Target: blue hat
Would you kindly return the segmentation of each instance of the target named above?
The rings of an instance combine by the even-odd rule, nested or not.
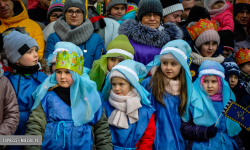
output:
[[[217,62],[213,61],[205,60],[201,65],[198,71],[199,71],[199,77],[202,77],[204,75],[212,75],[221,76],[219,77],[225,78],[225,70],[221,64]]]
[[[227,70],[228,68],[229,75],[235,75],[239,77],[240,75],[240,70],[238,66],[235,62],[225,62],[224,65],[225,63]]]
[[[199,69],[199,76],[195,81],[193,84],[194,88],[196,89],[197,95],[198,98],[196,100],[192,100],[191,103],[194,109],[193,114],[193,122],[197,125],[210,126],[216,123],[217,120],[220,114],[217,114],[216,110],[215,110],[211,99],[204,90],[201,86],[201,77],[205,75],[215,75],[221,77],[222,85],[223,104],[224,106],[225,107],[231,98],[234,102],[235,100],[235,96],[228,84],[228,82],[224,80],[225,75],[224,74],[225,72],[223,66],[219,63],[214,61],[210,61],[206,60],[201,65]],[[229,136],[232,137],[238,134],[241,130],[239,124],[235,122],[228,118],[226,118],[226,125],[228,133]]]
[[[179,62],[184,69],[185,71],[187,87],[188,97],[186,111],[183,117],[182,118],[185,122],[189,120],[189,104],[192,98],[193,98],[192,96],[194,89],[193,91],[192,79],[189,67],[187,61],[190,55],[192,50],[188,43],[183,40],[177,39],[179,40],[174,40],[167,43],[162,49],[160,55],[155,56],[154,60],[151,62],[146,66],[148,72],[155,66],[160,66],[161,62],[161,59],[167,58],[171,58],[171,56]]]
[[[119,77],[123,78],[125,77],[128,82],[135,88],[141,97],[141,102],[146,105],[149,106],[150,106],[151,102],[148,100],[148,96],[149,94],[145,88],[140,85],[139,80],[145,77],[146,77],[147,73],[146,67],[141,63],[131,60],[126,60],[121,62],[114,67],[112,69],[108,75],[107,75],[104,87],[102,90],[102,92],[104,95],[104,101],[107,101],[108,99],[109,91],[111,88],[110,78],[113,77]],[[122,74],[122,76],[117,73],[114,73],[118,71]]]
[[[85,68],[84,68],[82,76],[75,72],[70,70],[69,71],[71,74],[74,81],[74,82],[70,87],[70,95],[71,105],[72,117],[75,126],[80,126],[89,122],[94,118],[94,115],[102,105],[101,98],[99,92],[97,91],[97,87],[95,82],[90,80]],[[48,91],[49,88],[54,86],[57,84],[56,77],[56,72],[54,72],[54,73],[45,79],[44,81],[36,90],[32,95],[35,101],[35,102],[31,110],[35,109],[41,102],[44,97]],[[67,49],[70,52],[75,52],[80,55],[83,55],[82,50],[76,45],[72,43],[68,42],[58,42],[55,46],[56,50],[59,52],[61,47],[61,50]]]

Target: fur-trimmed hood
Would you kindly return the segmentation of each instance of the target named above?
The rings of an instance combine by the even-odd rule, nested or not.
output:
[[[183,33],[182,31],[176,24],[172,23],[167,23],[163,25],[164,29],[164,30],[161,31],[157,29],[153,29],[139,23],[133,19],[129,19],[131,20],[125,20],[121,25],[119,29],[119,34],[123,34],[135,41],[139,43],[156,47],[162,47],[167,43],[170,41],[177,39],[182,39],[183,37]]]

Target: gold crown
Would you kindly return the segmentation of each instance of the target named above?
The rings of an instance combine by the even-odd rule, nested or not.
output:
[[[200,19],[198,23],[197,21],[194,25],[190,25],[190,27],[186,27],[188,32],[189,32],[190,36],[191,36],[192,40],[194,40],[202,33],[207,30],[214,30],[218,31],[218,27],[216,21],[211,21],[207,19],[206,20],[202,19]]]
[[[67,51],[68,50],[64,50],[57,53],[55,68],[56,69],[62,69],[62,68],[71,70],[79,74],[80,75],[82,75],[83,71],[84,64],[84,60],[83,56],[78,54],[79,53],[73,52],[72,53]]]
[[[249,62],[250,60],[250,49],[244,48],[246,49],[240,48],[238,52],[236,52],[235,56],[237,65],[244,64],[242,63]]]

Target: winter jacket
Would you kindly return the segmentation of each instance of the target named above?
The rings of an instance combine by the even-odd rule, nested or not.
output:
[[[229,8],[223,12],[218,15],[214,17],[211,17],[211,20],[216,20],[219,24],[219,26],[218,31],[225,30],[231,30],[233,33],[234,29],[234,24],[232,11],[231,11],[233,6],[232,5],[231,3],[227,1],[227,3],[229,6]]]
[[[3,75],[0,79],[1,86],[0,87],[0,123],[0,135],[13,135],[15,132],[17,128],[19,121],[19,110],[17,101],[16,97],[15,92],[11,84],[8,79],[4,76]],[[6,146],[0,146],[0,150],[1,150]]]
[[[24,149],[29,150],[52,149],[63,149],[64,144],[65,142],[65,149],[94,150],[112,150],[112,146],[111,137],[106,115],[104,113],[103,107],[100,107],[98,111],[95,114],[93,120],[86,124],[79,126],[74,126],[74,124],[71,115],[71,107],[64,102],[54,91],[49,91],[45,96],[41,102],[39,106],[32,111],[27,124],[27,129],[25,135],[42,135],[43,139],[43,143],[42,146],[26,146]],[[65,126],[60,124],[61,121]],[[62,134],[57,134],[60,132]]]
[[[186,150],[192,150],[193,148],[193,144],[196,143],[204,143],[205,146],[206,144],[210,139],[212,144],[208,144],[206,145],[212,146],[216,146],[214,142],[213,144],[212,142],[223,140],[222,138],[221,140],[220,137],[226,138],[225,137],[228,139],[224,139],[225,140],[228,142],[230,141],[234,144],[234,150],[244,150],[243,144],[238,135],[233,137],[233,138],[228,137],[228,135],[226,134],[224,134],[225,131],[222,133],[219,133],[220,129],[218,127],[217,131],[217,135],[213,138],[209,139],[207,132],[207,128],[209,127],[194,124],[192,114],[190,110],[189,114],[190,118],[188,122],[186,122],[182,121],[181,128],[181,132],[183,136],[187,141]],[[221,136],[218,134],[223,134],[223,136]],[[223,120],[224,118],[226,116],[223,116]],[[213,140],[211,140],[211,139],[215,139],[215,141]],[[226,122],[221,123],[222,124]],[[207,147],[208,149],[210,148],[208,147]],[[201,146],[200,148],[202,149]]]
[[[94,29],[92,24],[90,20],[86,19],[84,23],[81,25],[77,27],[69,26],[64,17],[60,17],[55,23],[54,25],[55,33],[50,34],[50,36],[48,37],[46,45],[45,58],[48,59],[48,56],[53,53],[55,49],[54,47],[57,42],[64,41],[71,42],[78,46],[79,48],[83,50],[84,62],[84,67],[86,67],[90,69],[92,68],[92,64],[94,60],[98,60],[101,56],[101,55],[106,53],[105,47],[102,39],[98,34],[94,33]]]
[[[44,22],[47,20],[47,11],[49,10],[41,6],[40,1],[39,4],[37,4],[36,8],[30,9],[28,10],[28,14],[30,18],[31,19],[35,21]]]
[[[238,21],[234,20],[234,23],[235,25],[233,33],[234,33],[234,38],[236,42],[245,41],[247,36],[247,34],[244,28],[243,27]]]
[[[249,107],[250,105],[250,94],[248,94],[245,88],[241,85],[240,80],[237,85],[233,88],[231,88],[233,92],[234,93],[236,98],[236,102],[245,108]],[[250,146],[249,142],[250,132],[249,132],[244,128],[242,126],[242,130],[239,134],[240,139],[241,139],[246,150],[250,150]]]
[[[151,78],[151,76],[141,81],[141,85],[150,92],[149,100],[151,101],[151,105],[155,108],[155,121],[157,130],[153,147],[153,150],[184,150],[185,148],[185,141],[181,134],[180,130],[181,124],[181,116],[179,115],[178,108],[181,101],[179,95],[178,96],[174,96],[167,93],[165,97],[163,95],[163,100],[165,104],[165,107],[157,101],[155,97],[152,93],[152,89],[148,86],[150,82]]]
[[[244,41],[237,42],[235,45],[234,52],[238,52],[240,48],[246,49],[244,48],[250,48],[250,35],[247,35],[246,40]]]
[[[29,34],[29,36],[35,39],[39,47],[38,54],[40,58],[43,58],[45,45],[43,36],[42,31],[39,25],[29,18],[27,11],[24,5],[21,0],[15,0],[13,1],[15,9],[13,9],[18,11],[15,12],[15,16],[11,17],[6,19],[0,18],[1,23],[3,23],[0,26],[0,33],[2,33],[6,30],[10,28],[18,27],[25,28],[25,32],[26,30]],[[18,13],[19,12],[21,13]]]
[[[154,109],[142,104],[142,107],[138,109],[139,113],[139,119],[137,123],[131,124],[128,122],[129,124],[129,128],[127,129],[120,129],[114,126],[110,125],[111,137],[112,137],[113,149],[116,150],[122,150],[132,148],[139,148],[135,150],[152,150],[152,144],[153,146],[156,130],[156,128],[154,118]],[[113,111],[114,109],[107,100],[103,103],[105,110],[106,116],[109,117]]]
[[[163,26],[163,30],[155,29],[150,28],[139,23],[132,19],[128,20],[127,20],[122,23],[119,29],[119,34],[123,34],[127,36],[129,39],[130,43],[133,47],[135,51],[134,60],[143,64],[146,65],[152,61],[153,61],[155,55],[159,55],[161,51],[161,48],[167,43],[172,40],[178,39],[182,39],[183,35],[182,31],[176,24],[172,23],[168,23]]]

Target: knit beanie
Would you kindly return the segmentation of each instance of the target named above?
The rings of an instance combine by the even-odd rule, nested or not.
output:
[[[140,1],[138,8],[138,12],[137,14],[139,21],[141,21],[143,16],[144,15],[148,13],[156,13],[160,14],[161,18],[163,17],[163,8],[159,0],[144,0]]]
[[[64,6],[65,0],[52,0],[50,5],[48,9],[47,16],[47,18],[49,18],[53,12],[58,11],[62,12]]]
[[[190,11],[188,18],[188,21],[191,22],[197,22],[201,19],[203,19],[207,18],[207,19],[211,20],[211,18],[209,13],[206,8],[205,8],[198,6],[194,6]]]
[[[206,9],[211,10],[211,9],[213,5],[214,4],[219,1],[221,1],[226,4],[226,0],[204,0],[204,7],[205,5]]]
[[[224,49],[228,49],[232,51],[234,51],[235,42],[234,39],[234,35],[232,31],[230,30],[220,30],[222,31],[218,31],[218,33],[220,37],[220,41],[221,43],[224,47]]]
[[[237,75],[239,78],[240,74],[240,70],[238,66],[235,62],[226,62],[223,64],[225,64],[227,69],[229,73],[229,75]]]
[[[123,6],[124,4],[127,9],[127,1],[125,0],[112,0],[107,4],[106,8],[106,12],[109,12],[112,8],[113,7],[116,5],[122,4]]]
[[[198,48],[203,44],[210,41],[216,41],[218,44],[219,46],[220,42],[220,37],[217,31],[215,30],[207,30],[203,32],[197,37],[197,39],[195,41],[195,46]]]
[[[233,9],[233,18],[235,19],[236,16],[240,11],[245,10],[250,10],[250,4],[242,3],[236,3],[238,4],[234,4]]]
[[[180,11],[184,11],[184,9],[182,3],[178,0],[160,0],[163,8],[163,16],[166,16],[174,12],[178,11],[182,10]]]
[[[86,9],[85,0],[66,0],[64,4],[63,11],[62,12],[63,16],[65,16],[67,9],[71,7],[76,7],[80,9],[81,9],[84,14],[84,17],[82,18],[86,18]]]
[[[39,49],[38,45],[35,39],[34,39],[27,35],[21,33],[17,31],[13,31],[4,37],[3,42],[4,40],[4,45],[3,47],[6,54],[8,60],[13,64],[15,64],[29,49],[33,47],[37,47],[37,49]]]

